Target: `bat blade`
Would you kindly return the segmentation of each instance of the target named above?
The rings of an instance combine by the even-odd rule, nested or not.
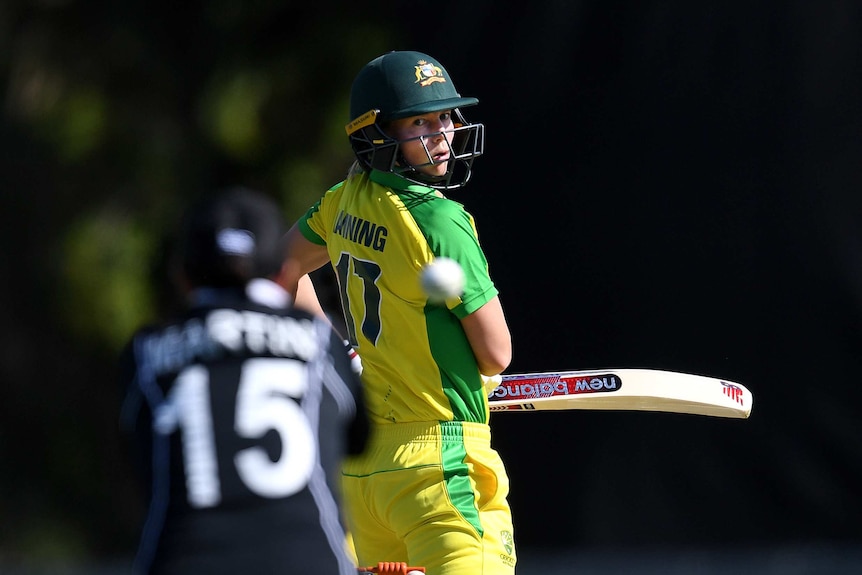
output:
[[[503,374],[501,384],[488,394],[491,412],[510,411],[581,410],[651,411],[744,419],[750,416],[754,396],[744,385],[723,379],[665,370],[626,368],[539,373]]]

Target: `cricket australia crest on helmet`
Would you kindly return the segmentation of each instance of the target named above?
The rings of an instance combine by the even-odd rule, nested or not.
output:
[[[424,60],[420,60],[415,67],[416,81],[423,86],[427,86],[435,82],[446,82],[442,68]]]
[[[379,121],[388,121],[432,112],[465,107],[477,104],[479,99],[472,97],[462,97],[456,89],[450,75],[438,61],[423,53],[411,51],[392,51],[376,58],[364,66],[355,77],[350,94],[350,120],[355,119],[371,110],[377,110]]]

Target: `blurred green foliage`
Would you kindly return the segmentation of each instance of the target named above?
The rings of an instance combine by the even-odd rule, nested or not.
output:
[[[103,345],[117,352],[135,329],[156,316],[156,303],[151,282],[149,262],[153,261],[157,238],[131,217],[104,209],[101,213],[88,214],[77,221],[64,241],[64,283],[68,304],[63,310],[67,326],[74,334]]]
[[[288,219],[296,218],[327,188],[342,178],[353,157],[344,132],[350,81],[362,64],[398,44],[393,26],[362,6],[293,3],[263,0],[188,2],[144,1],[106,2],[5,0],[0,7],[0,69],[4,90],[0,137],[0,166],[8,181],[0,200],[3,241],[9,248],[0,258],[0,297],[10,304],[0,316],[0,345],[29,351],[0,357],[0,457],[5,471],[0,476],[0,563],[86,558],[130,553],[136,534],[139,507],[124,500],[134,493],[133,481],[122,467],[113,376],[115,354],[136,327],[169,311],[172,303],[166,265],[171,234],[184,207],[198,196],[224,186],[244,185],[265,191],[280,202]],[[54,415],[53,427],[21,433],[22,417],[32,409]],[[37,372],[40,401],[24,395]],[[68,465],[56,465],[58,444]],[[28,272],[29,282],[11,281]]]

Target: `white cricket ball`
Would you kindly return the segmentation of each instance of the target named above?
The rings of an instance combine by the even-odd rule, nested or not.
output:
[[[465,283],[465,277],[462,268],[455,260],[445,257],[437,257],[422,269],[420,279],[423,291],[431,302],[441,303],[448,299],[462,295]]]

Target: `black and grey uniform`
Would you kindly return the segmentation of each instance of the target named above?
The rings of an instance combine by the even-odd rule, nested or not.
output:
[[[351,367],[344,343],[327,322],[299,310],[270,307],[252,301],[241,288],[199,290],[197,304],[175,323],[139,330],[125,350],[122,362],[126,391],[121,423],[135,438],[142,470],[149,483],[149,507],[135,564],[136,573],[166,574],[219,573],[324,573],[355,575],[355,566],[345,551],[345,535],[339,516],[337,496],[341,457],[362,451],[368,430],[357,376]]]

